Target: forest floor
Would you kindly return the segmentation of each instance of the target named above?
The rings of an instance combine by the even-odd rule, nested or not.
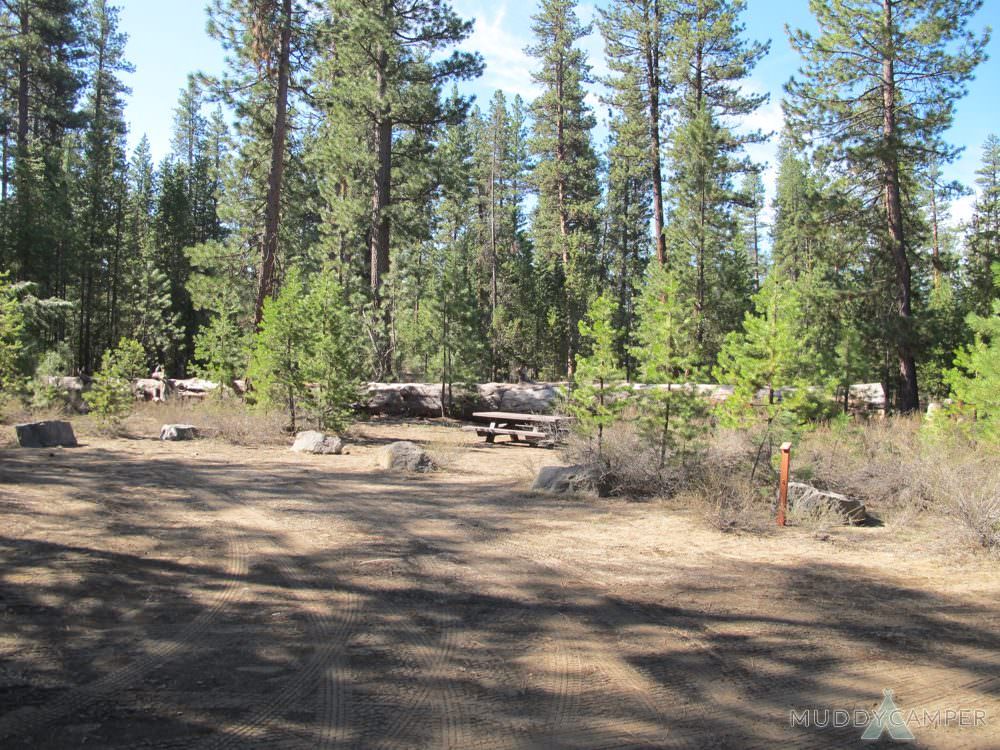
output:
[[[860,745],[861,728],[792,726],[790,711],[874,711],[889,688],[905,717],[917,711],[916,747],[1000,748],[1000,574],[994,562],[941,549],[932,526],[776,530],[761,534],[724,534],[678,503],[540,496],[527,489],[539,466],[559,462],[552,450],[484,443],[451,425],[374,422],[356,428],[349,456],[302,456],[280,448],[242,448],[211,439],[182,443],[85,437],[77,450],[0,450],[0,743],[3,747],[212,748],[388,748],[851,747]],[[375,467],[378,447],[397,438],[425,444],[445,468],[425,475],[386,474]]]

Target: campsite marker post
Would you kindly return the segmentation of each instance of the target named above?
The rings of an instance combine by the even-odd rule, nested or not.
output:
[[[777,516],[777,525],[782,526],[786,525],[788,485],[789,478],[791,442],[785,442],[780,446],[781,454],[781,460],[779,486],[779,492]]]

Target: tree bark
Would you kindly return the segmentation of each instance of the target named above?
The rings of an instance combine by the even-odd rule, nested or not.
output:
[[[492,136],[490,181],[490,214],[489,218],[491,283],[490,296],[491,307],[490,330],[491,351],[490,358],[491,380],[497,381],[498,355],[497,335],[498,283],[497,232],[496,221],[496,185],[497,155],[499,132],[495,121]]]
[[[277,85],[271,147],[271,156],[265,212],[265,223],[262,247],[261,269],[254,314],[255,328],[260,328],[265,300],[274,294],[275,263],[277,254],[280,224],[281,194],[285,161],[285,146],[287,131],[287,112],[290,64],[291,29],[292,25],[292,0],[282,0]]]
[[[883,137],[882,160],[884,196],[889,245],[896,271],[898,329],[895,333],[901,385],[897,404],[900,412],[911,413],[919,409],[919,399],[915,358],[911,341],[913,323],[911,305],[911,270],[906,251],[898,156],[894,59],[891,52],[891,40],[893,25],[893,0],[883,0],[883,19],[887,52],[882,63]]]
[[[26,151],[29,129],[29,80],[30,74],[28,42],[31,29],[29,3],[22,0],[19,7],[20,45],[18,52],[18,80],[17,103],[18,118],[17,123],[17,148],[22,155]]]
[[[392,124],[386,117],[375,123],[376,154],[378,163],[373,183],[372,204],[372,222],[370,242],[370,280],[372,293],[377,303],[381,303],[384,278],[389,273],[390,263],[389,248],[391,229],[389,217],[387,211],[391,200]]]
[[[646,47],[647,84],[649,91],[648,112],[650,139],[650,166],[652,181],[653,203],[653,229],[656,245],[656,252],[658,263],[662,266],[668,263],[664,230],[664,215],[662,191],[662,178],[660,132],[660,94],[661,82],[659,64],[660,13],[658,0],[654,0],[649,41]]]

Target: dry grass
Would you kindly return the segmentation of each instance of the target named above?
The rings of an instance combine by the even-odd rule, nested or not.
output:
[[[793,445],[791,478],[862,501],[872,517],[891,529],[911,528],[927,521],[941,547],[958,550],[977,549],[1000,555],[1000,472],[995,470],[1000,454],[986,446],[973,446],[957,435],[929,436],[919,417],[842,423],[805,432]],[[627,422],[605,430],[602,455],[598,458],[595,441],[576,436],[563,451],[566,461],[591,467],[602,494],[629,497],[670,497],[700,510],[711,525],[720,530],[761,532],[773,528],[777,479],[777,444],[762,433],[716,429],[701,448],[684,457],[672,456],[661,470],[658,452]],[[839,513],[792,514],[788,518],[795,525],[821,532],[843,525]]]
[[[164,403],[140,403],[123,424],[123,430],[129,435],[157,437],[163,424],[193,424],[202,436],[219,439],[234,445],[247,446],[276,446],[289,444],[290,434],[285,430],[288,420],[285,414],[278,412],[266,412],[249,408],[237,399],[221,400],[208,399],[204,401],[183,401],[175,400]]]
[[[872,514],[891,528],[911,527],[922,515],[932,517],[942,545],[965,549],[972,547],[994,553],[1000,552],[1000,475],[996,468],[1000,453],[988,446],[971,444],[958,434],[928,434],[920,417],[906,418],[902,417],[829,428],[821,428],[805,435],[793,461],[793,474],[805,481],[861,500]]]

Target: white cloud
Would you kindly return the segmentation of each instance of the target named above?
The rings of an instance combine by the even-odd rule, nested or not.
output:
[[[473,32],[463,45],[464,49],[477,52],[483,57],[486,67],[483,78],[478,82],[477,88],[488,90],[500,89],[511,95],[517,94],[528,100],[535,98],[541,91],[531,78],[533,60],[523,51],[528,41],[509,29],[507,18],[507,6],[504,2],[493,12],[480,10],[475,14]]]
[[[956,199],[951,204],[947,223],[950,227],[957,228],[971,221],[973,215],[975,202],[977,197],[975,194],[969,194]]]

